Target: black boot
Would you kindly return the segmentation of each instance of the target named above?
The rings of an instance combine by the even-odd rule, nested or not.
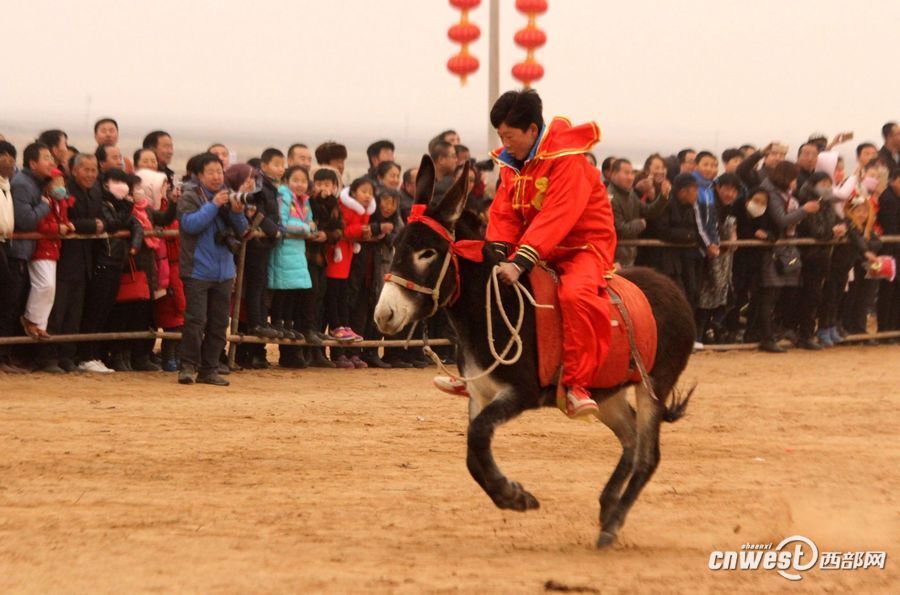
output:
[[[313,348],[310,352],[309,365],[313,367],[324,368],[336,368],[336,364],[335,364],[324,356],[323,350],[320,348]]]

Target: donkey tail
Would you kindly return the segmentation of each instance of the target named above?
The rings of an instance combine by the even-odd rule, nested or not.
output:
[[[662,418],[663,422],[673,423],[682,418],[686,412],[690,400],[697,386],[695,383],[686,393],[676,388],[673,388],[669,398],[663,409]]]

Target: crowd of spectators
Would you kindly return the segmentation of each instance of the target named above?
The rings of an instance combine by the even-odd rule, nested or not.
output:
[[[416,350],[357,348],[355,342],[380,339],[371,315],[393,253],[393,243],[411,212],[417,170],[396,163],[394,143],[381,139],[367,147],[368,173],[345,183],[348,148],[337,142],[266,149],[258,157],[236,164],[227,146],[218,142],[188,160],[185,173],[172,170],[175,147],[171,134],[160,130],[147,133],[140,148],[128,155],[120,148],[118,122],[105,117],[94,125],[95,151],[79,152],[61,129],[45,131],[20,152],[0,135],[0,337],[28,334],[36,343],[17,347],[0,345],[0,372],[177,372],[179,382],[227,385],[224,355],[229,321],[237,317],[240,332],[267,340],[290,339],[279,345],[278,365],[289,368],[409,368],[429,365]],[[785,338],[806,349],[832,347],[851,333],[866,333],[869,312],[876,312],[878,330],[900,330],[900,290],[890,274],[900,244],[880,241],[883,235],[900,235],[900,125],[887,123],[882,148],[868,142],[857,146],[855,166],[848,171],[834,147],[853,138],[845,132],[829,142],[823,135],[812,135],[788,161],[788,146],[773,142],[761,150],[749,145],[715,154],[686,148],[674,156],[650,155],[639,169],[626,158],[606,157],[600,167],[609,192],[619,240],[654,239],[678,245],[674,247],[619,245],[616,266],[648,265],[673,278],[696,310],[698,349],[706,343],[758,342],[765,351],[782,352]],[[450,129],[434,137],[427,147],[436,167],[436,195],[447,191],[464,162],[471,161],[472,191],[466,208],[486,224],[492,195],[486,181],[491,161],[477,162]],[[69,342],[40,342],[56,334],[144,331],[181,331],[181,341],[163,340],[157,353],[153,339]],[[236,352],[239,366],[258,369],[271,366],[264,344],[243,343]],[[233,312],[237,257],[245,243],[241,311]],[[847,238],[846,242],[796,247],[771,243],[785,238],[808,238],[821,242]],[[722,243],[740,238],[770,242],[763,248],[736,248]],[[450,331],[439,317],[431,336]],[[13,232],[37,232],[33,239],[12,238]],[[342,346],[324,350],[324,340],[339,341]],[[446,363],[453,363],[453,350],[440,352]]]

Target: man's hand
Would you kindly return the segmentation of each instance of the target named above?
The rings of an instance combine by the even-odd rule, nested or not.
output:
[[[707,246],[707,256],[710,258],[714,258],[720,256],[720,249],[719,245],[714,245]]]
[[[230,203],[232,212],[236,213],[240,213],[243,211],[244,207],[243,203],[238,199],[236,195],[232,195],[228,200]]]
[[[839,223],[832,227],[833,234],[835,238],[841,238],[845,236],[847,232],[847,227],[844,223]]]
[[[65,224],[59,224],[58,228],[59,232],[59,235],[64,236],[69,232],[69,227]]]
[[[394,228],[393,224],[391,223],[381,223],[380,225],[380,229],[382,234],[388,234],[392,232]]]
[[[99,219],[95,219],[96,229],[96,233],[99,234],[103,233],[104,229],[105,229],[104,226],[103,221]]]
[[[500,280],[509,285],[515,285],[518,281],[522,273],[521,269],[515,264],[511,262],[503,262],[498,265],[499,269],[498,276]]]
[[[821,206],[819,201],[812,200],[814,201],[809,201],[804,204],[802,208],[807,214],[811,214],[819,212]]]
[[[768,238],[768,233],[764,230],[760,229],[755,231],[754,236],[758,239],[763,240],[767,240]]]
[[[663,196],[667,196],[671,193],[672,186],[671,182],[667,178],[663,180],[661,186],[661,193]]]
[[[218,207],[225,205],[229,200],[229,194],[227,190],[222,190],[213,196],[212,202]]]

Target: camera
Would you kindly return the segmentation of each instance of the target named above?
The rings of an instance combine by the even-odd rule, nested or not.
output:
[[[237,255],[240,251],[242,243],[240,239],[234,233],[230,228],[226,230],[220,230],[215,232],[214,240],[217,245],[223,245],[233,254]]]
[[[493,160],[489,159],[481,161],[475,161],[472,159],[474,167],[480,171],[485,172],[493,172],[495,164]]]

